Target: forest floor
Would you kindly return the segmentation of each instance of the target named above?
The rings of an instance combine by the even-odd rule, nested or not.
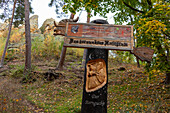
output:
[[[28,76],[23,79],[24,61],[14,60],[9,62],[3,67],[5,68],[0,68],[0,112],[5,113],[30,113],[34,112],[41,113],[45,112],[54,113],[80,113],[81,109],[82,98],[84,69],[82,65],[80,60],[74,60],[75,58],[71,57],[67,57],[64,66],[64,70],[60,71],[55,70],[58,62],[56,60],[44,61],[37,61],[32,63],[34,70],[31,74],[31,76]],[[109,58],[108,89],[108,100],[107,105],[108,109],[108,113],[118,112],[122,113],[139,112],[153,112],[151,113],[159,112],[166,113],[170,112],[170,85],[166,85],[163,83],[165,76],[163,73],[157,73],[150,77],[145,73],[143,67],[137,68],[136,64],[129,64],[114,62]]]

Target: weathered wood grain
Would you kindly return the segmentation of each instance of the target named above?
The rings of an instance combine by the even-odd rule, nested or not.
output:
[[[118,50],[133,50],[133,26],[129,25],[112,25],[104,24],[80,23],[67,23],[65,39],[64,44],[65,47],[69,47],[86,48],[100,48]]]
[[[64,46],[69,47],[85,48],[100,48],[112,50],[123,50],[128,51],[132,50],[131,43],[129,40],[125,40],[119,41],[112,39],[111,40],[107,39],[99,39],[95,38],[87,39],[82,38],[68,37],[70,38],[65,38],[64,42]]]
[[[66,25],[55,25],[54,31],[53,35],[60,35],[65,36],[66,29]]]
[[[94,59],[96,60],[91,60],[87,62],[86,67],[87,71],[86,76],[87,80],[86,78],[86,92],[90,92],[95,91],[99,89],[105,85],[107,81],[106,65],[105,61],[102,59]],[[89,56],[90,58],[92,57],[90,56]]]
[[[150,62],[152,61],[153,53],[154,55],[154,50],[148,47],[137,47],[139,48],[134,48],[133,53],[136,57],[138,57],[141,61],[145,61]]]

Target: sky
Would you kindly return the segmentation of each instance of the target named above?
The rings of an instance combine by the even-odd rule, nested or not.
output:
[[[35,14],[31,14],[30,16],[34,15],[38,15],[39,17],[38,22],[39,20],[38,24],[39,22],[39,27],[41,27],[41,26],[46,19],[52,18],[56,20],[57,22],[61,20],[62,19],[57,18],[57,15],[55,11],[56,8],[54,7],[49,7],[48,5],[50,2],[50,0],[34,0],[32,1],[32,5],[34,13]],[[87,13],[84,11],[83,11],[80,16],[79,18],[79,22],[84,23],[86,23],[87,17]],[[108,21],[110,24],[114,24],[113,18],[113,14],[107,14],[111,16],[109,18],[108,16]],[[95,16],[96,17],[92,17],[91,20],[98,19],[104,19],[103,17]],[[78,12],[75,16],[75,19],[78,15],[79,17],[79,13]]]
[[[38,15],[39,19],[38,17],[38,26],[41,27],[41,26],[46,19],[52,18],[56,20],[56,22],[58,22],[62,19],[57,18],[57,15],[55,11],[56,8],[54,7],[49,7],[48,5],[50,2],[50,0],[32,0],[31,4],[33,8],[34,14],[30,14],[30,17],[34,15]],[[79,20],[78,22],[85,23],[86,23],[87,18],[87,14],[84,10],[80,15]],[[109,24],[114,24],[113,15],[114,14],[108,14],[109,16],[108,15],[108,20]],[[94,16],[96,17],[92,17],[91,20],[99,19],[103,19],[105,18],[98,16]],[[79,13],[78,12],[75,16],[75,19],[78,15],[79,17]],[[0,22],[2,22],[1,19]],[[0,11],[1,13],[1,9]]]

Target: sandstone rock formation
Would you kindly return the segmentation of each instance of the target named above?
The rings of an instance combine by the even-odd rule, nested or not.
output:
[[[40,34],[41,33],[39,29],[38,28],[38,15],[32,15],[34,16],[30,17],[30,30],[32,34],[34,33],[38,34],[36,33]],[[23,25],[19,27],[18,27],[20,32],[23,33],[25,33],[25,23],[23,23]]]
[[[30,24],[31,38],[33,42],[35,38],[35,37],[40,38],[41,38],[43,41],[45,37],[49,35],[49,36],[53,36],[54,24],[55,19],[52,18],[46,19],[40,29],[38,27],[38,15],[32,15],[34,16],[30,17]],[[25,22],[23,22],[23,24],[16,28],[15,29],[13,24],[10,40],[11,40],[8,46],[8,50],[17,50],[23,48],[24,44],[25,44],[24,40],[21,40],[25,38]],[[9,25],[9,19],[8,19],[3,22],[5,23],[0,23],[0,38],[2,37],[7,38]],[[60,41],[63,41],[65,37],[57,36],[54,38]],[[20,40],[18,41],[15,40]]]
[[[30,17],[30,28],[33,29],[38,29],[38,15],[32,15],[34,16]]]
[[[52,30],[53,32],[54,27],[54,23],[55,19],[51,18],[47,19],[46,19],[43,24],[40,28],[42,34],[48,33],[48,32]]]
[[[55,19],[51,18],[45,20],[43,24],[40,28],[39,30],[38,25],[38,15],[32,15],[34,16],[30,17],[30,29],[32,36],[37,36],[39,34],[46,34],[50,32],[51,31],[53,31],[54,27],[54,23]],[[0,23],[0,34],[4,33],[2,32],[8,30],[9,24],[9,19],[6,19],[4,23]],[[23,24],[18,27],[20,33],[23,34],[25,33],[25,22],[23,22]]]

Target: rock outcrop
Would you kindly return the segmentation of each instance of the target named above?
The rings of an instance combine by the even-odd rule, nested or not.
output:
[[[46,19],[40,28],[42,34],[47,33],[52,30],[54,29],[54,23],[55,19],[51,18],[47,19]]]
[[[37,33],[36,34],[38,33],[39,35],[41,33],[39,29],[38,28],[38,15],[32,15],[34,16],[30,17],[30,28],[31,34]],[[19,27],[18,27],[20,32],[23,33],[25,33],[25,23],[23,23],[23,25]]]
[[[38,15],[32,15],[34,16],[30,17],[30,29],[32,36],[37,36],[39,34],[45,34],[51,32],[49,31],[53,31],[54,27],[54,23],[55,19],[51,18],[45,20],[43,24],[40,28],[39,30],[38,25]],[[2,32],[8,30],[9,24],[9,19],[6,19],[4,23],[0,23],[0,34],[4,33]],[[17,28],[21,34],[24,34],[25,32],[25,22]]]
[[[34,16],[30,17],[30,28],[33,29],[38,29],[38,15],[32,15]]]
[[[43,24],[39,29],[38,26],[38,15],[32,15],[34,16],[30,17],[30,24],[31,38],[33,42],[35,38],[35,37],[40,38],[43,40],[48,36],[52,36],[53,35],[54,27],[54,23],[55,19],[51,18],[45,20]],[[20,48],[22,52],[23,51],[22,49],[25,43],[23,39],[25,38],[25,22],[23,22],[23,24],[16,28],[12,27],[12,30],[9,44],[8,47],[9,52],[10,50],[14,51],[12,50],[17,50],[17,52]],[[7,21],[6,19],[4,23],[0,23],[0,38],[2,37],[7,38],[8,31],[9,25],[9,18]],[[54,38],[60,41],[63,41],[64,39],[64,37],[62,37],[58,35]],[[56,23],[58,23],[57,21]]]

